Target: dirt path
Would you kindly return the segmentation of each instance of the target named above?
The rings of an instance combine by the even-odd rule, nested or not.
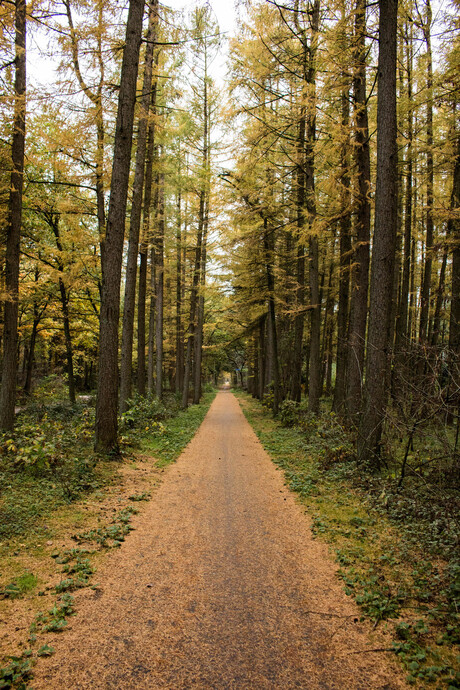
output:
[[[386,643],[369,636],[368,628],[359,622],[357,609],[344,594],[325,546],[311,538],[308,520],[284,485],[281,473],[271,463],[230,392],[219,393],[197,435],[176,463],[146,509],[132,521],[136,529],[119,551],[112,553],[94,578],[101,586],[100,591],[82,590],[76,595],[78,615],[70,620],[68,631],[49,639],[57,654],[38,664],[32,688],[124,689],[189,688],[279,689],[292,688],[356,690],[393,689],[406,687],[385,653],[366,651]]]

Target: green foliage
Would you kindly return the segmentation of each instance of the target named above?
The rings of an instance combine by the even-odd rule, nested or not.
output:
[[[24,655],[19,657],[14,656],[10,657],[10,661],[8,665],[0,670],[0,690],[8,690],[14,688],[17,690],[27,690],[27,682],[32,676],[32,668],[33,662],[28,656]]]
[[[94,542],[104,548],[118,548],[124,540],[126,536],[133,528],[130,524],[131,517],[138,512],[135,508],[129,507],[120,511],[115,518],[112,524],[107,526],[95,529],[82,533],[73,535],[73,539],[79,542]],[[72,572],[68,570],[65,572]]]
[[[46,644],[42,646],[37,650],[37,656],[40,657],[48,657],[55,653],[55,652],[54,648],[49,645]]]
[[[18,577],[12,582],[6,585],[0,592],[3,597],[13,599],[22,597],[25,594],[34,590],[37,584],[37,577],[28,571]]]
[[[184,410],[180,410],[176,415],[169,418],[165,423],[165,429],[164,433],[160,435],[156,434],[152,435],[148,433],[143,436],[141,447],[143,451],[150,453],[158,459],[157,466],[163,467],[174,461],[193,437],[204,418],[216,393],[215,388],[212,391],[204,395],[201,404],[191,406]]]
[[[67,625],[67,619],[74,611],[74,600],[72,596],[66,593],[65,592],[48,612],[40,613],[36,616],[35,621],[31,626],[30,632],[34,633],[38,630],[45,632],[60,632],[64,630]]]
[[[128,497],[128,500],[135,502],[147,501],[151,498],[151,494],[147,492],[144,492],[140,494],[134,494]]]
[[[61,571],[69,576],[56,585],[55,588],[56,593],[61,593],[67,591],[73,591],[80,588],[85,587],[89,584],[89,580],[94,571],[89,559],[85,557],[82,557],[82,552],[76,554],[75,562],[67,562]]]
[[[300,421],[301,409],[299,403],[295,401],[291,400],[285,400],[280,404],[279,409],[279,418],[282,426],[289,427],[293,427],[297,425]]]

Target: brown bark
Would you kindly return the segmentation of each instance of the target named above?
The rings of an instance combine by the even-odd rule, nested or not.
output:
[[[407,40],[407,93],[408,103],[407,126],[406,167],[406,178],[404,212],[404,235],[401,288],[399,301],[398,316],[396,327],[396,349],[400,350],[406,342],[408,337],[408,310],[410,279],[411,255],[412,230],[413,180],[413,162],[412,158],[413,138],[412,84],[412,24],[410,24]]]
[[[436,347],[438,343],[441,329],[441,312],[445,294],[445,282],[447,263],[448,253],[447,246],[444,250],[442,259],[438,285],[436,293],[436,300],[434,313],[432,323],[430,330],[430,342],[432,347]]]
[[[361,406],[368,300],[370,242],[370,158],[366,84],[366,0],[356,0],[354,65],[353,86],[355,126],[355,160],[357,172],[356,208],[356,236],[353,251],[352,287],[350,301],[350,319],[347,362],[347,412],[352,421],[356,416]]]
[[[433,75],[431,41],[431,32],[432,14],[430,0],[426,0],[426,21],[422,25],[426,46],[427,56],[427,113],[426,134],[427,138],[426,169],[426,199],[427,211],[426,218],[425,261],[421,289],[421,300],[419,330],[419,340],[421,344],[425,344],[427,340],[427,332],[429,317],[433,252],[433,235],[434,231],[433,216],[434,165],[433,158]]]
[[[348,348],[348,325],[351,259],[351,199],[350,160],[349,121],[350,117],[349,98],[349,87],[347,81],[347,76],[343,73],[342,78],[344,82],[341,100],[342,110],[341,114],[342,134],[344,138],[341,155],[341,196],[340,243],[339,297],[338,302],[336,376],[333,403],[333,410],[340,415],[345,411],[346,397],[346,372]]]
[[[271,360],[266,368],[270,370],[272,375],[274,399],[273,404],[273,411],[275,415],[278,414],[280,401],[280,384],[279,367],[278,342],[276,318],[275,297],[274,255],[275,247],[274,229],[270,227],[266,218],[264,221],[264,232],[263,237],[265,266],[268,296],[268,325],[269,353]]]
[[[198,288],[200,280],[201,257],[205,211],[205,199],[206,195],[205,190],[201,190],[200,194],[199,217],[193,274],[190,299],[190,305],[189,324],[187,334],[187,345],[185,357],[184,378],[182,397],[182,407],[185,409],[188,405],[189,388],[192,371],[192,354],[194,350],[194,344],[196,329],[196,316],[198,300]]]
[[[120,373],[120,413],[125,412],[132,389],[132,364],[137,267],[142,206],[142,194],[144,186],[144,180],[147,140],[147,129],[151,97],[154,48],[158,18],[158,0],[154,0],[149,5],[149,23],[147,32],[141,107],[138,124],[137,145],[131,209],[129,237],[125,284]]]
[[[15,72],[14,95],[14,117],[11,155],[12,163],[6,235],[5,268],[5,290],[8,296],[4,303],[2,375],[0,397],[0,429],[9,430],[14,427],[16,394],[18,325],[20,241],[22,222],[22,206],[25,140],[26,110],[26,0],[15,0]]]
[[[304,324],[305,278],[305,252],[304,237],[306,222],[305,214],[306,196],[306,151],[305,144],[306,132],[309,52],[306,32],[301,30],[296,16],[298,35],[302,45],[302,88],[301,92],[302,98],[298,128],[297,143],[296,194],[297,257],[296,262],[296,286],[295,303],[298,311],[294,320],[294,340],[292,368],[292,378],[290,395],[291,399],[300,402],[301,398],[302,352]]]
[[[118,452],[118,332],[120,308],[120,292],[121,270],[129,174],[130,165],[137,78],[142,27],[144,0],[130,0],[126,31],[126,38],[122,64],[115,137],[110,199],[106,233],[102,255],[102,283],[100,321],[98,383],[96,410],[96,427],[95,446],[97,450],[105,452]]]
[[[176,364],[175,387],[177,393],[181,392],[183,387],[184,346],[183,341],[182,312],[182,296],[183,292],[182,275],[182,227],[181,190],[179,189],[177,197],[177,215],[176,238]]]
[[[396,142],[397,128],[396,105],[397,0],[380,0],[377,129],[377,176],[375,206],[375,226],[371,274],[369,324],[363,413],[360,422],[358,440],[358,459],[374,469],[380,469],[380,442],[388,392],[388,377],[389,333],[394,273],[394,262],[398,204],[397,191],[397,147]]]
[[[157,398],[161,398],[163,390],[163,352],[164,348],[163,339],[164,317],[164,246],[165,224],[164,178],[164,174],[160,174],[159,179],[159,206],[157,234],[155,240],[155,272],[156,276],[155,289],[155,351],[156,355],[155,362],[155,394]]]
[[[194,404],[198,404],[201,398],[202,376],[202,357],[203,337],[204,317],[206,274],[207,250],[207,241],[209,221],[209,199],[206,200],[205,215],[203,226],[203,234],[201,258],[200,281],[200,292],[198,297],[197,312],[197,323],[194,346],[194,387],[193,400]]]
[[[309,275],[310,297],[310,339],[308,393],[308,403],[310,412],[318,414],[321,391],[321,372],[320,349],[321,327],[321,305],[319,295],[319,246],[317,236],[311,235],[309,241]],[[312,34],[310,50],[310,60],[308,76],[308,82],[310,86],[311,100],[307,121],[306,164],[306,199],[308,218],[311,227],[316,217],[315,180],[315,160],[314,147],[316,139],[316,93],[315,89],[316,75],[316,55],[319,26],[320,0],[315,0],[311,13],[311,26]]]
[[[459,366],[460,348],[460,216],[459,212],[460,206],[460,135],[457,134],[456,147],[456,156],[453,177],[453,184],[450,208],[451,214],[448,221],[448,237],[452,253],[452,277],[451,300],[449,335],[449,348]]]
[[[150,113],[151,117],[148,129],[148,140],[146,158],[146,166],[144,178],[144,193],[143,214],[142,235],[139,256],[138,318],[137,331],[138,339],[137,387],[139,394],[145,395],[146,387],[146,313],[147,279],[148,249],[149,243],[152,191],[153,169],[155,154],[155,123],[157,88],[157,77],[155,73],[152,88]]]
[[[68,383],[69,399],[72,404],[75,403],[75,385],[73,361],[73,349],[70,326],[69,305],[68,293],[61,275],[59,278],[59,287],[63,318],[64,335],[66,348],[67,368]]]

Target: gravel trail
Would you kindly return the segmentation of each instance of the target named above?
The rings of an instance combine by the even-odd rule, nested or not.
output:
[[[136,529],[120,549],[110,554],[94,578],[101,588],[96,591],[86,589],[76,593],[77,616],[70,618],[68,631],[48,638],[57,653],[49,659],[40,660],[31,686],[36,689],[191,689],[317,689],[364,690],[405,688],[401,673],[386,653],[369,651],[389,644],[359,621],[359,612],[343,591],[326,546],[311,538],[307,516],[283,483],[282,473],[272,464],[240,410],[237,400],[228,390],[219,393],[199,431],[175,465],[171,466],[148,506],[132,520]]]

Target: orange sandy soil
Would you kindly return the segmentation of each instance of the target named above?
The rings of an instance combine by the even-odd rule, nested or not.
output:
[[[272,464],[243,415],[234,396],[228,391],[219,392],[202,426],[175,465],[170,468],[152,500],[131,522],[136,529],[119,549],[104,557],[94,578],[100,589],[82,589],[75,594],[77,612],[64,633],[47,635],[42,638],[57,650],[53,657],[39,660],[31,687],[38,689],[192,689],[277,689],[291,688],[361,690],[405,688],[401,670],[385,650],[390,642],[368,624],[359,622],[359,611],[343,591],[326,545],[312,539],[308,518],[284,484],[281,472]]]

